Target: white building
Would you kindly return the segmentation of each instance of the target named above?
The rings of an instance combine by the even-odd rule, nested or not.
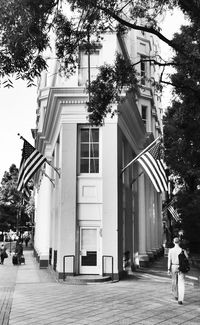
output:
[[[87,62],[85,53],[80,53],[80,65],[75,75],[69,79],[61,78],[56,72],[57,66],[51,65],[51,71],[43,75],[39,86],[36,141],[36,146],[59,171],[60,175],[46,163],[45,173],[54,180],[54,184],[41,173],[37,175],[36,184],[35,239],[34,246],[40,267],[52,267],[61,279],[64,271],[69,274],[110,274],[112,270],[112,261],[114,278],[119,279],[127,268],[146,264],[160,252],[162,244],[161,195],[155,191],[153,185],[137,163],[133,164],[121,175],[121,169],[148,144],[161,133],[161,116],[162,112],[159,101],[155,95],[150,83],[142,80],[143,86],[137,101],[132,93],[128,93],[125,100],[119,107],[120,113],[113,118],[107,118],[103,127],[91,127],[88,123],[86,106],[87,96],[84,86],[87,79]],[[117,50],[133,62],[137,62],[159,51],[158,42],[149,34],[131,31],[125,39],[120,38],[113,34],[106,35],[101,46],[91,57],[91,77],[97,73],[97,67],[105,62],[112,63]],[[141,61],[136,67],[140,76],[156,77],[156,67],[148,62]]]

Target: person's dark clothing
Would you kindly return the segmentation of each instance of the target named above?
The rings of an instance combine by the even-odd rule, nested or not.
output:
[[[23,254],[23,247],[21,243],[17,242],[16,244],[15,253],[17,256],[18,260],[18,264],[21,264],[21,257]]]
[[[27,247],[30,240],[30,237],[25,237],[25,243],[26,247]]]
[[[0,250],[1,264],[4,264],[5,255],[6,251],[6,249],[4,245],[2,245],[0,249]]]

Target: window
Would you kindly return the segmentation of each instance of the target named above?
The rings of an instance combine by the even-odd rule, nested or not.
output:
[[[97,128],[81,128],[80,131],[80,173],[99,173],[99,129]]]
[[[147,77],[146,74],[146,64],[145,60],[146,58],[145,56],[141,56],[140,68],[141,82],[142,85],[145,85],[146,81],[145,78]]]
[[[147,124],[147,106],[142,105],[141,110],[141,116],[146,130]]]
[[[88,80],[88,55],[86,52],[82,51],[80,51],[79,58],[79,78],[78,85],[81,86],[85,85]],[[96,49],[95,51],[94,49],[90,55],[90,79],[91,81],[95,79],[99,71],[98,72],[99,62],[99,58],[100,50]]]

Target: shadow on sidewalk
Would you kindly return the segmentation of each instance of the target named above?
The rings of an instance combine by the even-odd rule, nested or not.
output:
[[[166,282],[171,281],[171,277],[167,272],[167,257],[163,256],[153,262],[147,267],[142,267],[138,268],[133,271],[128,272],[128,274],[126,278],[132,279],[143,280],[150,280]],[[186,274],[185,280],[187,285],[188,284],[193,285],[199,287],[200,285],[200,269],[195,266],[192,263],[190,271]]]

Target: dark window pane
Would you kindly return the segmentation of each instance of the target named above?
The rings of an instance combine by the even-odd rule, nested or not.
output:
[[[81,147],[81,158],[84,157],[88,158],[89,156],[89,144],[83,144],[82,142]]]
[[[98,173],[99,171],[99,160],[97,159],[91,159],[90,164],[90,173]]]
[[[93,142],[99,142],[99,129],[91,129],[90,132],[90,141]]]
[[[97,252],[95,251],[87,251],[87,256],[83,256],[81,257],[82,261],[81,262],[82,266],[96,266],[97,264]]]
[[[147,107],[142,105],[142,119],[145,120],[146,120],[147,111]]]
[[[97,144],[91,144],[90,151],[90,155],[91,159],[93,157],[99,157],[99,145]]]
[[[145,63],[143,62],[141,62],[141,72],[145,72]]]
[[[89,159],[81,159],[80,164],[80,172],[83,173],[89,173]]]
[[[81,142],[89,142],[89,129],[81,129]]]

